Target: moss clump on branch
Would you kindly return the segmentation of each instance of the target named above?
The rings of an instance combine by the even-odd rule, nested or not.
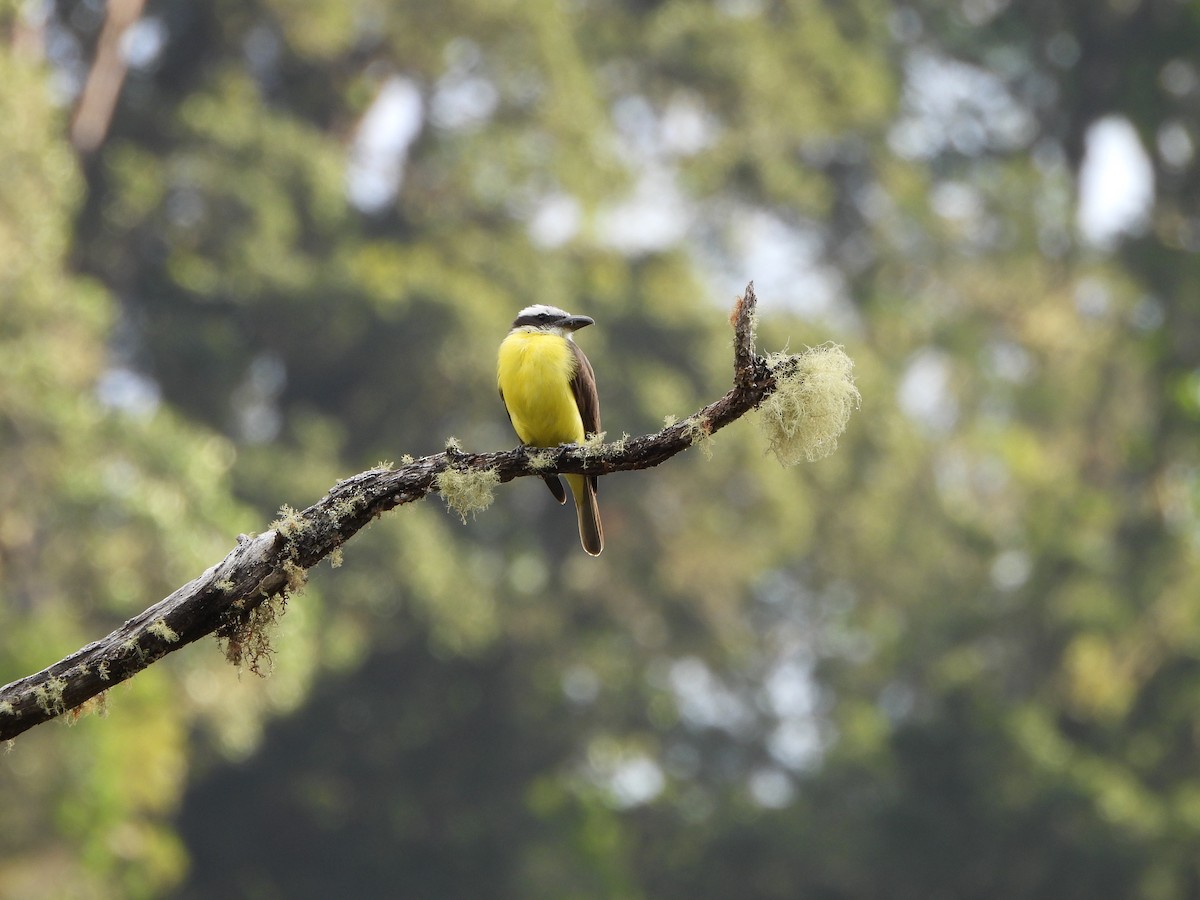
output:
[[[829,456],[837,448],[837,439],[844,431],[852,411],[860,405],[861,397],[852,377],[853,362],[838,344],[828,343],[807,350],[797,357],[773,353],[766,360],[776,378],[777,388],[760,405],[760,424],[770,449],[784,466],[795,465],[803,459],[812,462]]]
[[[121,642],[120,647],[121,651],[127,656],[137,656],[139,660],[145,660],[146,656],[145,652],[139,644],[137,638],[130,636]]]
[[[255,675],[267,676],[272,668],[273,652],[270,632],[286,610],[286,594],[275,594],[248,611],[241,609],[231,610],[230,616],[217,632],[218,641],[222,644],[225,657],[232,664],[240,669],[245,663]]]
[[[526,452],[531,470],[536,471],[540,471],[553,465],[557,456],[552,449],[538,449],[527,447]]]
[[[267,597],[260,603],[247,610],[244,600],[237,603],[228,611],[225,622],[216,630],[216,637],[228,662],[240,669],[245,663],[253,674],[264,677],[270,674],[273,664],[272,631],[286,611],[288,597],[303,591],[307,581],[307,569],[295,562],[295,545],[291,544],[281,563],[285,580],[279,592]]]
[[[326,513],[327,518],[335,525],[347,517],[356,513],[367,504],[362,490],[352,492],[347,496],[339,499],[333,503]]]
[[[625,452],[631,436],[626,431],[621,438],[605,445],[602,454],[602,458],[613,458],[618,457]],[[601,437],[605,434],[601,432]]]
[[[54,676],[35,689],[34,693],[38,706],[49,715],[58,715],[65,711],[63,695],[68,683],[65,679]]]
[[[179,641],[179,635],[166,623],[165,619],[160,618],[147,627],[148,632],[155,635],[168,642],[173,643]]]
[[[288,504],[284,504],[280,509],[279,517],[271,524],[270,528],[288,538],[298,537],[309,526],[302,513],[296,510]]]
[[[468,514],[473,515],[477,512],[485,509],[493,503],[495,487],[500,483],[499,473],[493,469],[477,469],[469,468],[459,469],[449,468],[438,474],[434,480],[434,485],[443,498],[449,508],[458,513],[465,525]]]
[[[290,593],[298,593],[302,591],[307,583],[307,570],[290,558],[284,560],[282,564],[284,573],[286,578],[286,591]]]
[[[705,417],[698,414],[684,419],[684,435],[692,446],[699,446],[706,459],[711,459],[713,454],[712,444],[713,440],[712,423]]]

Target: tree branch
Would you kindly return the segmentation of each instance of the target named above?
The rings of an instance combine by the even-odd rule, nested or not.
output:
[[[128,30],[141,15],[146,0],[109,0],[103,28],[97,46],[95,59],[89,73],[71,124],[71,140],[78,151],[86,155],[95,152],[106,138],[128,69],[121,42]]]
[[[12,738],[34,726],[76,708],[177,649],[212,633],[227,641],[227,655],[238,661],[247,652],[255,669],[255,638],[260,616],[271,617],[272,605],[303,584],[306,571],[336,550],[373,519],[398,506],[422,499],[437,489],[453,504],[444,474],[481,475],[488,485],[552,473],[601,475],[656,466],[744,415],[774,392],[784,369],[778,361],[768,362],[754,353],[755,294],[751,283],[733,309],[735,373],[732,390],[697,413],[654,434],[607,444],[566,445],[543,450],[521,447],[498,453],[468,454],[451,445],[446,451],[393,468],[375,468],[337,483],[321,500],[301,512],[289,511],[264,534],[238,537],[238,545],[219,563],[110,633],[41,671],[0,687],[0,740]],[[800,359],[792,356],[783,361],[784,368]]]

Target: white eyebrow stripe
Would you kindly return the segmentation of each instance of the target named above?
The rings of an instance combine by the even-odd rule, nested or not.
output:
[[[523,309],[517,314],[517,318],[547,314],[564,317],[569,315],[565,310],[552,306],[544,304],[534,304]]]

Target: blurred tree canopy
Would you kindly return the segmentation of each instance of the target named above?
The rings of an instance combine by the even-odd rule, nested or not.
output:
[[[0,2],[0,454],[0,682],[25,675],[100,635],[218,560],[238,532],[264,528],[280,505],[312,503],[335,479],[383,460],[438,450],[449,435],[480,451],[514,444],[494,387],[495,349],[518,308],[544,301],[596,318],[580,340],[596,367],[609,437],[646,432],[724,391],[731,366],[725,310],[742,284],[756,280],[766,349],[839,340],[853,357],[865,404],[833,457],[783,471],[745,424],[659,469],[603,479],[607,552],[595,561],[579,553],[573,520],[535,484],[512,484],[467,525],[434,504],[398,511],[347,546],[343,568],[318,571],[280,624],[271,679],[239,678],[210,643],[187,649],[111,693],[108,716],[32,730],[0,758],[0,895],[23,897],[286,896],[1187,898],[1200,894],[1200,466],[1200,197],[1200,11],[1180,0],[910,0],[612,0],[422,3],[411,0],[150,0],[120,41],[120,97],[96,150],[73,151],[68,123],[119,2]]]

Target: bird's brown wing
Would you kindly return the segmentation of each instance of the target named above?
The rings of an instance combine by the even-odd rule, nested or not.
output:
[[[573,341],[569,341],[577,363],[576,370],[571,382],[571,388],[580,413],[585,432],[588,436],[600,433],[601,425],[599,400],[593,367],[581,348]],[[594,491],[596,488],[596,476],[591,476],[587,479]]]

